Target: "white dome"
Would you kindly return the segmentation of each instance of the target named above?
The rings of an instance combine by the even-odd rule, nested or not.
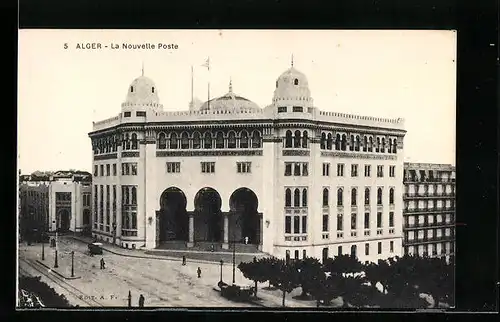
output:
[[[235,94],[232,90],[232,85],[230,82],[229,88],[229,92],[222,96],[214,99],[212,99],[208,102],[206,102],[200,107],[200,111],[210,110],[217,111],[224,111],[228,110],[233,111],[235,110],[240,111],[257,112],[262,109],[255,103],[246,98]]]
[[[299,102],[303,102],[302,105],[306,105],[308,106],[312,104],[312,100],[310,90],[309,90],[307,77],[301,72],[296,69],[293,66],[280,75],[276,82],[276,88],[274,92],[273,103],[279,104],[281,100],[282,101],[286,101],[296,105]]]
[[[126,103],[134,105],[140,105],[159,104],[159,100],[157,88],[152,80],[144,76],[140,76],[133,81],[129,86],[126,101]]]

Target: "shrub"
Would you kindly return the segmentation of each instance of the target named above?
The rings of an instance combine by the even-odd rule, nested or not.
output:
[[[40,280],[41,276],[33,277],[23,277],[25,276],[19,278],[19,288],[38,295],[46,307],[62,308],[66,308],[73,307],[68,301],[64,295],[59,294],[51,287],[45,283]]]

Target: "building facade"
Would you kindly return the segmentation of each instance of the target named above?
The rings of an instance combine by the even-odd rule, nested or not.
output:
[[[93,124],[93,130],[90,135],[93,151],[93,236],[124,247],[152,249],[168,242],[179,241],[190,247],[209,242],[228,248],[230,243],[246,240],[260,250],[279,257],[331,257],[340,253],[354,253],[363,261],[390,257],[402,253],[402,194],[404,121],[400,119],[386,119],[322,111],[314,106],[306,76],[292,66],[277,78],[272,104],[264,108],[233,92],[232,83],[226,94],[185,111],[164,112],[154,82],[143,75],[131,83],[120,113],[116,116]]]
[[[454,254],[455,248],[455,174],[455,167],[451,165],[439,164],[404,163],[404,208],[403,212],[404,220],[404,237],[403,241],[404,253],[421,256],[447,256]]]
[[[51,232],[56,231],[63,232],[82,232],[86,230],[90,233],[91,223],[91,174],[87,172],[75,171],[59,171],[54,173],[50,172],[43,173],[37,172],[30,175],[26,175],[20,176],[20,223],[21,227],[28,227],[36,228],[40,231]],[[26,223],[31,223],[29,227]]]

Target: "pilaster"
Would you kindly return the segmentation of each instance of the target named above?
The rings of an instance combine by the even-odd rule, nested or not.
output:
[[[228,213],[223,213],[224,228],[224,232],[222,248],[224,249],[228,249],[229,247],[229,222]]]
[[[155,132],[152,130],[146,130],[144,139],[140,143],[141,153],[139,162],[143,164],[137,165],[142,168],[143,177],[141,181],[140,181],[144,188],[143,190],[143,199],[144,208],[142,212],[144,228],[145,238],[145,244],[147,249],[151,249],[156,247],[156,227],[157,223],[156,218],[156,210],[160,207],[157,203],[156,188],[156,147]]]
[[[283,224],[282,212],[277,212],[277,200],[279,200],[276,188],[276,169],[280,160],[277,154],[278,145],[280,144],[275,137],[274,128],[264,128],[263,139],[263,154],[264,162],[267,166],[263,167],[262,175],[263,193],[261,206],[259,206],[260,210],[263,214],[263,220],[265,224],[263,226],[262,251],[269,253],[273,253],[273,248],[275,236],[282,236],[277,234],[279,231],[278,227]]]
[[[194,245],[194,215],[191,211],[189,214],[189,240],[187,244],[188,247],[193,247]]]

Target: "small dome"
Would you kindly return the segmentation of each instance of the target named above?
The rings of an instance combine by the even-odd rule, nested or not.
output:
[[[304,74],[293,67],[290,68],[280,75],[276,82],[276,88],[274,92],[274,97],[273,101],[275,102],[284,100],[289,101],[301,101],[310,102],[312,101],[307,78]]]
[[[232,85],[230,81],[229,88],[229,92],[222,96],[214,99],[212,99],[208,102],[206,102],[200,107],[199,111],[212,110],[216,111],[219,110],[235,110],[256,112],[262,109],[255,103],[248,99],[241,96],[235,94],[232,90]]]
[[[144,76],[140,76],[133,81],[129,86],[126,101],[126,103],[137,105],[138,104],[159,104],[159,99],[156,86],[152,80]]]

